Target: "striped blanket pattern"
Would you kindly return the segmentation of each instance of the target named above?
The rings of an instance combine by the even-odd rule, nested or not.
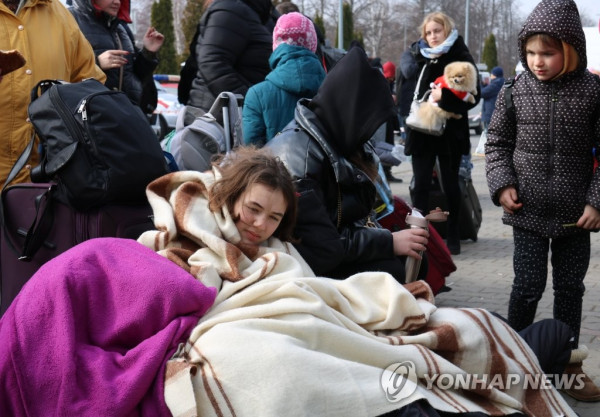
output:
[[[343,280],[316,277],[292,246],[273,239],[255,253],[245,253],[231,243],[240,240],[227,209],[215,214],[208,210],[205,193],[219,173],[177,172],[161,178],[150,185],[147,194],[154,211],[158,231],[144,233],[139,241],[184,267],[206,285],[215,286],[219,291],[213,306],[200,320],[188,340],[166,365],[165,400],[173,416],[374,416],[383,414],[423,398],[437,409],[455,413],[478,411],[495,417],[519,412],[540,417],[576,415],[554,388],[525,386],[522,381],[539,379],[542,373],[534,354],[516,332],[485,309],[436,308],[430,287],[420,281],[402,286],[386,273],[372,272],[358,274]],[[395,364],[409,364],[417,377],[404,379],[407,396],[394,396],[389,386],[389,370],[399,370]],[[495,383],[470,386],[449,386],[441,383],[451,378],[473,378],[494,377]]]

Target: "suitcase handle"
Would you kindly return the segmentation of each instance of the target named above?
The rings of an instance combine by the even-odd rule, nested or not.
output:
[[[35,216],[28,230],[21,228],[17,230],[17,234],[25,237],[25,241],[21,250],[18,249],[9,236],[7,226],[3,227],[4,236],[8,247],[16,254],[18,259],[22,261],[29,262],[43,245],[47,247],[55,246],[51,242],[47,242],[46,239],[52,229],[54,222],[54,206],[53,193],[55,188],[55,184],[50,184],[47,190],[35,198]],[[0,205],[3,209],[4,205],[5,192],[2,192],[2,200]],[[7,219],[2,218],[3,222]]]
[[[51,184],[48,189],[42,194],[35,198],[36,215],[29,229],[26,234],[22,253],[18,260],[29,262],[38,250],[43,245],[53,226],[54,220],[54,202],[52,196],[55,186]]]
[[[57,245],[52,242],[46,240],[43,242],[43,246],[47,248],[52,250],[56,249]],[[17,234],[23,237],[27,237],[27,235],[28,231],[23,228],[18,228],[17,230]]]

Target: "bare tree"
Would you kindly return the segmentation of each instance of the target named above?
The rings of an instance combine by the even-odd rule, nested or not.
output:
[[[183,26],[181,23],[183,19],[185,7],[188,2],[185,0],[173,0],[173,14],[175,34],[175,40],[176,50],[178,54],[180,54],[187,49],[186,41],[185,36],[183,32]]]
[[[518,34],[524,21],[523,17],[516,14],[515,11],[514,0],[508,0],[500,2],[498,17],[499,16],[498,24],[494,33],[496,37],[497,45],[498,59],[499,65],[505,69],[507,75],[512,75],[519,60],[517,40]]]

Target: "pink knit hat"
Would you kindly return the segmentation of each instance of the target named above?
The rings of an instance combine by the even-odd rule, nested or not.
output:
[[[300,13],[296,12],[292,12],[283,15],[278,18],[273,33],[273,51],[281,44],[284,43],[303,47],[315,52],[317,47],[317,36],[312,21]]]

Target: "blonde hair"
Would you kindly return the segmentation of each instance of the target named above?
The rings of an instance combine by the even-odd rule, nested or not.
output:
[[[426,39],[425,26],[430,22],[434,22],[439,24],[443,26],[445,38],[447,38],[452,30],[455,28],[455,24],[454,20],[443,12],[432,12],[425,16],[422,23],[420,27],[421,37],[422,39]]]
[[[573,46],[565,42],[546,33],[535,33],[527,38],[522,44],[522,55],[527,57],[527,46],[530,41],[539,41],[543,46],[561,51],[563,54],[563,68],[560,73],[556,75],[553,79],[557,78],[568,72],[572,72],[578,68],[580,63],[579,56]]]
[[[535,33],[530,36],[526,38],[524,42],[522,42],[522,54],[526,57],[526,51],[528,43],[532,41],[539,41],[544,47],[556,49],[562,51],[563,48],[561,40],[550,35],[546,33]]]

